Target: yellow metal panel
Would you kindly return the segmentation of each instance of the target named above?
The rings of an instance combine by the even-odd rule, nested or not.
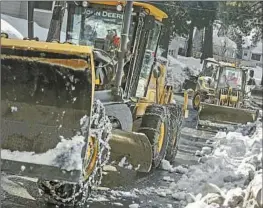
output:
[[[84,56],[92,54],[92,47],[87,46],[83,46],[67,44],[56,43],[37,41],[27,40],[13,39],[1,38],[1,48],[7,48],[31,50],[34,51],[51,52],[63,54],[82,55]]]
[[[149,10],[151,15],[155,16],[156,19],[160,21],[165,18],[168,18],[168,15],[166,13],[154,6],[146,3],[136,2],[134,2],[133,5],[137,6],[142,7]],[[93,0],[95,1],[89,1],[90,3],[99,4],[115,6],[116,4],[116,6],[121,3],[121,4],[125,4],[126,1],[122,0],[118,1],[97,1]]]

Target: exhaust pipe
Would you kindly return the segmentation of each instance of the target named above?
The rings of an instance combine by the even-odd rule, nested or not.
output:
[[[34,1],[28,1],[28,15],[27,13],[28,17],[28,37],[29,39],[33,39],[34,35]]]
[[[127,44],[129,32],[129,29],[132,15],[132,11],[133,1],[127,1],[125,8],[123,28],[121,36],[121,47],[119,52],[118,65],[116,76],[116,86],[118,89],[121,85],[123,68],[124,66],[124,55],[127,50]]]

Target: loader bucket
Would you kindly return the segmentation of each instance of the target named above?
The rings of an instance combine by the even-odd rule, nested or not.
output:
[[[228,125],[246,124],[248,122],[253,122],[257,119],[258,113],[258,111],[254,110],[244,109],[225,106],[214,105],[214,104],[201,103],[201,107],[199,111],[199,125],[204,126],[223,128]]]
[[[84,139],[84,143],[79,154],[82,160],[86,152],[86,142],[88,131],[85,133],[81,132],[80,120],[86,115],[90,119],[93,100],[92,96],[94,88],[90,60],[91,56],[88,52],[84,55],[76,55],[80,49],[75,46],[70,46],[54,43],[44,43],[32,41],[1,39],[1,131],[1,169],[6,173],[50,180],[57,180],[75,182],[79,181],[82,174],[82,168],[78,169],[69,169],[58,163],[59,159],[64,165],[70,156],[70,152],[55,152],[56,149],[61,142],[70,139],[74,140],[77,131]],[[64,51],[70,51],[67,47],[72,47],[71,54]],[[49,153],[50,158],[44,157]],[[55,160],[51,160],[53,155]]]
[[[111,140],[110,138],[109,143],[111,148],[111,152],[110,161],[122,167],[135,170],[139,172],[148,172],[151,170],[152,162],[152,148],[149,140],[145,134],[125,131],[116,129],[117,130],[113,130]]]

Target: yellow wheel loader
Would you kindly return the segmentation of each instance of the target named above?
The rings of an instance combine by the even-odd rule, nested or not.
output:
[[[4,34],[1,39],[1,139],[1,168],[5,173],[38,178],[38,185],[45,200],[58,205],[62,204],[73,205],[84,203],[88,196],[92,187],[100,184],[102,176],[102,169],[105,164],[120,164],[141,172],[148,172],[154,168],[158,167],[163,158],[172,160],[176,153],[182,122],[182,108],[172,103],[172,86],[166,85],[166,65],[157,59],[156,55],[163,19],[168,17],[165,13],[152,5],[138,2],[111,1],[86,1],[84,2],[67,2],[67,20],[66,43],[60,43],[56,41],[42,42],[35,39],[20,40],[10,39]]]
[[[212,129],[225,129],[229,125],[245,124],[248,122],[253,122],[257,119],[258,115],[258,110],[253,110],[249,109],[246,102],[247,96],[246,92],[247,78],[247,70],[234,66],[230,64],[222,64],[221,62],[220,66],[211,77],[207,81],[203,76],[199,79],[203,81],[202,84],[203,84],[201,88],[195,92],[195,96],[193,100],[193,107],[198,110],[198,127],[209,127]]]

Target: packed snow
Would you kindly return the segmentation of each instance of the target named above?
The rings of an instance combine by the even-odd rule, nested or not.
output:
[[[62,139],[62,141],[57,144],[56,148],[49,150],[46,152],[41,154],[37,154],[33,152],[25,152],[13,151],[2,149],[1,150],[1,158],[4,159],[18,161],[23,162],[40,164],[45,165],[52,165],[58,167],[59,167],[68,171],[75,170],[81,170],[82,168],[82,163],[81,152],[83,147],[85,143],[84,140],[85,138],[82,136],[75,136],[71,138],[73,139],[65,140],[67,139]],[[24,166],[23,171],[25,168]]]
[[[2,19],[1,20],[1,32],[7,33],[8,34],[10,38],[19,39],[23,39],[23,35],[9,23],[6,21]]]

